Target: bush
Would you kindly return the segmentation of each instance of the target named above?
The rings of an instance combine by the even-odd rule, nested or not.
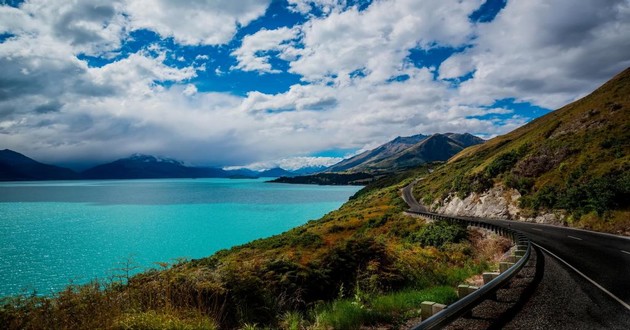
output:
[[[440,303],[449,304],[457,300],[456,293],[452,287],[441,286],[420,290],[409,289],[384,295],[370,297],[364,300],[338,300],[334,302],[323,306],[317,311],[316,318],[316,328],[331,329],[358,329],[363,326],[370,325],[388,323],[400,323],[408,319],[419,316],[419,306],[424,301],[432,301]]]
[[[519,159],[519,153],[515,150],[500,155],[491,162],[486,169],[486,173],[492,178],[498,175],[511,169],[516,163]]]
[[[437,222],[431,223],[423,227],[410,238],[412,242],[421,244],[423,246],[433,246],[442,248],[446,243],[458,243],[465,239],[467,236],[466,228],[461,225],[453,224],[443,221],[439,221]]]
[[[212,320],[202,316],[180,317],[177,315],[166,313],[158,313],[154,311],[130,314],[126,314],[119,318],[114,324],[113,329],[120,330],[189,330],[200,329],[213,330],[218,328]]]

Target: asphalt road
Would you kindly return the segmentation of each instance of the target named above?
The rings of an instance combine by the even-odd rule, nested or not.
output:
[[[592,285],[598,285],[625,303],[630,312],[630,238],[570,228],[505,220],[483,220],[487,222],[518,230],[526,234],[530,240],[554,255],[565,261],[569,265],[593,281]]]
[[[413,195],[413,187],[417,182],[419,180],[415,180],[415,181],[401,189],[402,195],[403,200],[406,202],[409,207],[411,211],[423,212],[427,212],[427,209],[417,201]]]
[[[476,219],[486,222],[518,230],[526,234],[532,242],[543,248],[544,252],[560,259],[564,266],[586,278],[586,284],[597,288],[630,312],[630,237],[626,237],[556,226],[505,220]],[[412,193],[412,187],[415,182],[402,189],[403,198],[412,210],[420,210],[424,209],[415,199]]]

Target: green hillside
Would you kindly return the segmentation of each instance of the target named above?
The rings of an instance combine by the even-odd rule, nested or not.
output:
[[[443,202],[451,193],[463,198],[473,192],[481,193],[498,184],[518,190],[522,196],[519,201],[523,216],[530,216],[545,212],[558,211],[566,215],[565,221],[570,225],[598,230],[622,233],[630,233],[630,69],[627,69],[589,95],[535,120],[505,135],[494,138],[481,145],[471,147],[451,158],[447,164],[425,178],[416,188],[415,192],[418,198],[428,204]]]

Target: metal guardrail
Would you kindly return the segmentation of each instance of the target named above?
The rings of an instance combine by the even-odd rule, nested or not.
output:
[[[412,328],[414,330],[438,329],[447,325],[468,312],[485,300],[494,296],[497,290],[502,287],[515,275],[520,271],[530,257],[532,248],[529,239],[520,232],[483,222],[473,218],[446,216],[432,213],[415,211],[407,211],[407,212],[421,215],[433,220],[441,220],[453,223],[460,223],[492,230],[503,236],[509,237],[518,245],[527,245],[525,254],[514,265],[494,279],[473,292],[460,299],[439,312],[433,315]]]

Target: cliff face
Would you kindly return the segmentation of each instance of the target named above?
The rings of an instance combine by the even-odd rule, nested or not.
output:
[[[563,224],[565,216],[561,212],[551,213],[539,213],[532,216],[518,207],[518,201],[522,195],[516,190],[498,185],[482,193],[473,193],[462,199],[456,195],[452,194],[447,197],[442,203],[436,202],[431,205],[431,211],[448,215],[503,219],[508,219],[531,222],[551,224]]]

